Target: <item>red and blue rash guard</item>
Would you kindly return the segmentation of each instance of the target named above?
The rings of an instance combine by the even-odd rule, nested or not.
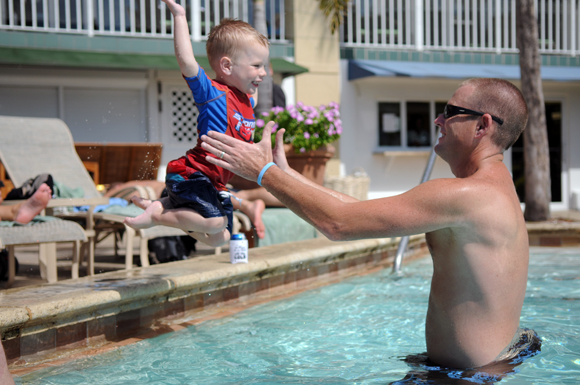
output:
[[[167,167],[167,175],[176,174],[186,179],[195,172],[199,171],[206,175],[212,182],[215,188],[219,191],[227,190],[226,183],[235,175],[227,170],[206,161],[206,155],[214,156],[201,147],[201,137],[211,131],[216,131],[247,142],[252,143],[255,129],[254,100],[250,95],[244,94],[235,88],[209,78],[200,66],[197,76],[185,79],[193,94],[194,100],[199,111],[197,121],[198,137],[197,146],[188,151],[185,156],[170,162]]]

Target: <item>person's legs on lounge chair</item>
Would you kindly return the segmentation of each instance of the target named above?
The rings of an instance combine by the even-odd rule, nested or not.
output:
[[[29,198],[26,201],[13,205],[0,206],[0,220],[15,221],[22,224],[28,223],[46,207],[51,198],[52,192],[50,188],[47,184],[42,184],[34,194]]]

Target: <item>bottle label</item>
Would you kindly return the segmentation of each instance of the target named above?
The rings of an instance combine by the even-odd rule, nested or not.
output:
[[[239,263],[248,263],[248,240],[239,240],[237,241],[230,241],[230,260],[232,264]]]

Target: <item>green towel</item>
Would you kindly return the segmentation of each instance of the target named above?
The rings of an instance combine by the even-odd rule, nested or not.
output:
[[[260,239],[258,243],[260,247],[265,246],[311,239],[316,238],[318,234],[315,228],[287,208],[268,208],[263,213],[262,220],[266,228],[266,234],[264,239]]]
[[[84,198],[84,190],[80,187],[76,188],[72,188],[65,185],[55,180],[54,183],[54,188],[53,195],[58,198]]]
[[[48,216],[40,216],[40,215],[35,217],[32,221],[24,225],[14,221],[0,221],[0,227],[6,227],[25,226],[29,226],[40,223],[51,221],[56,219],[56,218]]]
[[[112,214],[129,217],[135,217],[143,213],[145,211],[133,204],[130,204],[126,206],[112,205],[102,210],[103,213]]]

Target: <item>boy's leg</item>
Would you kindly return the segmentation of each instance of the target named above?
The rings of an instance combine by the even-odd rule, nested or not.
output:
[[[137,229],[148,228],[157,225],[163,225],[181,229],[187,232],[193,231],[203,233],[214,234],[222,232],[226,228],[228,222],[226,217],[215,217],[205,218],[197,212],[192,209],[186,208],[178,208],[176,209],[170,208],[168,197],[155,201],[144,200],[140,198],[134,201],[138,206],[145,209],[144,213],[134,218],[125,218],[124,223],[133,228]]]
[[[218,233],[214,234],[203,233],[197,232],[188,232],[189,236],[209,246],[214,247],[218,247],[222,246],[228,242],[230,238],[230,233],[227,228],[222,231]]]

